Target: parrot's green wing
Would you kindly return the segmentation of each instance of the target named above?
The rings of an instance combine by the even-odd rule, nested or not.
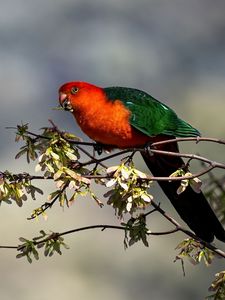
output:
[[[179,118],[174,111],[164,104],[154,98],[148,94],[142,91],[136,89],[121,87],[109,87],[104,89],[107,96],[111,101],[118,100],[122,101],[125,106],[129,109],[131,113],[130,122],[131,125],[143,133],[149,136],[155,136],[161,134],[169,135],[177,137],[189,137],[200,136],[199,132],[189,124]]]

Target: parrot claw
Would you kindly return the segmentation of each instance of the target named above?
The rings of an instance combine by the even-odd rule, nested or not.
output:
[[[94,146],[94,150],[96,151],[98,155],[101,155],[103,151],[103,145],[100,143],[96,143]]]
[[[153,156],[154,155],[151,150],[151,143],[146,143],[144,147],[143,151],[148,153],[149,156]]]

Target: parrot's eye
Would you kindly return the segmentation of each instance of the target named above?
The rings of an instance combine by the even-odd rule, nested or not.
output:
[[[76,87],[72,87],[71,90],[71,94],[76,94],[79,90],[80,89]]]

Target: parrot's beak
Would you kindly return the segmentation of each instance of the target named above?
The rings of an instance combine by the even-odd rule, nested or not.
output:
[[[73,112],[73,108],[67,94],[61,93],[59,95],[59,100],[60,104],[64,110],[68,111]]]

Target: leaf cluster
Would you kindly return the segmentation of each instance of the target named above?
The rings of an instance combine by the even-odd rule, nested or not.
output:
[[[132,164],[125,165],[124,163],[119,164],[121,165],[108,168],[107,172],[112,178],[106,183],[106,187],[111,188],[104,196],[108,198],[107,203],[113,206],[117,215],[120,217],[122,217],[124,213],[130,213],[131,215],[139,209],[144,209],[149,206],[153,197],[148,191],[152,183],[153,182],[146,180],[146,175],[133,167],[135,166]]]
[[[21,237],[19,239],[23,244],[19,245],[16,249],[20,252],[17,256],[17,258],[19,258],[26,257],[29,263],[33,263],[32,262],[33,257],[34,259],[39,260],[39,254],[38,250],[41,248],[44,248],[44,255],[50,257],[57,253],[61,255],[62,253],[61,248],[64,247],[65,249],[69,249],[68,245],[65,244],[63,237],[62,237],[57,233],[52,233],[48,234],[41,230],[40,232],[40,236],[35,237],[31,240]]]
[[[13,174],[8,171],[3,172],[5,173],[1,173],[0,180],[0,204],[3,202],[10,204],[11,204],[13,200],[17,205],[21,207],[23,205],[23,201],[27,201],[27,194],[30,195],[33,200],[36,200],[36,193],[43,195],[43,191],[39,188],[35,186],[32,184],[28,174],[25,173],[21,174]]]
[[[214,280],[209,288],[209,292],[210,291],[216,292],[205,299],[224,300],[225,290],[225,271],[221,271],[221,272],[215,274],[215,280]]]
[[[205,247],[199,242],[193,239],[189,238],[182,241],[182,242],[177,245],[176,249],[180,251],[178,255],[176,257],[175,261],[181,259],[182,261],[185,257],[187,259],[194,265],[198,264],[203,260],[206,265],[207,266],[211,264],[214,257],[215,257],[215,253],[211,250],[206,247]]]
[[[148,228],[146,226],[146,218],[144,214],[140,214],[137,218],[130,218],[127,223],[122,223],[123,226],[125,226],[125,230],[124,247],[126,249],[131,246],[138,242],[138,241],[142,241],[142,242],[147,248],[149,245],[147,240],[147,236],[150,232]]]

